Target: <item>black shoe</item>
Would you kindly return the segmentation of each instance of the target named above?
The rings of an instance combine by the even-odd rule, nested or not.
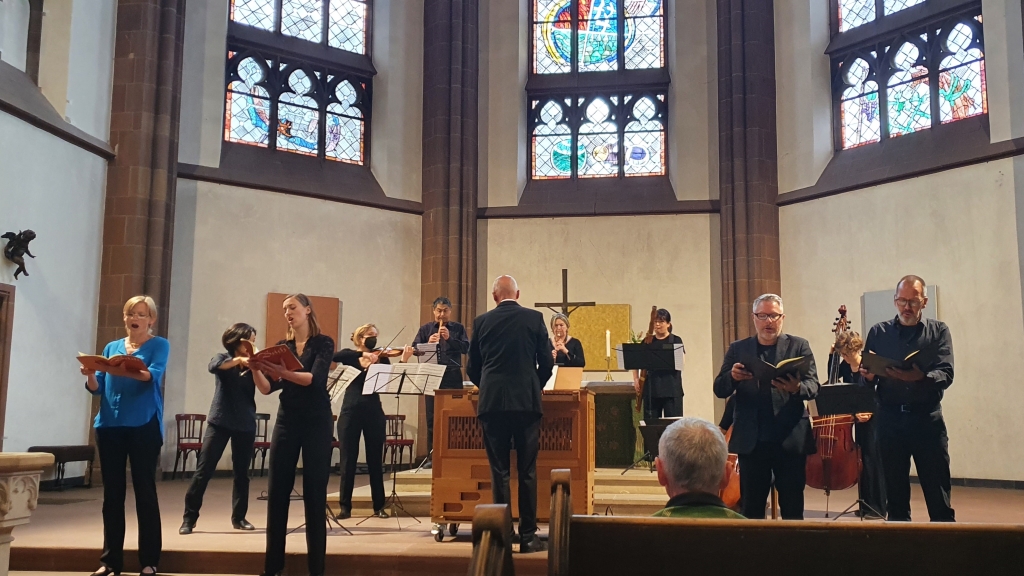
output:
[[[337,519],[342,520],[351,518],[351,511],[349,510],[343,510],[337,515]]]
[[[187,535],[192,533],[196,523],[185,520],[182,524],[178,532],[181,535]]]
[[[521,539],[520,548],[520,553],[542,552],[547,550],[547,544],[536,536],[531,537]]]
[[[376,510],[372,515],[372,517],[383,519],[386,519],[390,517],[388,513],[382,509],[380,510]]]
[[[112,569],[106,566],[103,566],[89,576],[119,576],[120,572],[112,570]]]
[[[427,461],[423,463],[422,468],[428,470],[432,469],[432,460],[428,459]]]
[[[241,530],[250,531],[255,530],[255,526],[250,523],[244,519],[239,520],[233,520],[232,523],[233,528],[237,530]]]
[[[140,573],[140,576],[158,576],[157,568],[154,566],[148,566],[144,567]],[[147,572],[147,569],[152,570]]]

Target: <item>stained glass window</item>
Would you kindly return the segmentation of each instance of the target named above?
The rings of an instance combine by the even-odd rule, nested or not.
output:
[[[576,71],[581,73],[664,67],[664,21],[663,0],[533,0],[532,26],[533,74],[561,74]],[[620,48],[620,26],[622,44]]]
[[[843,32],[874,21],[878,18],[894,14],[912,6],[923,4],[927,0],[883,0],[880,4],[874,0],[838,0],[839,16],[838,14],[839,31]]]
[[[230,0],[229,18],[233,22],[292,37],[360,54],[367,54],[367,32],[368,8],[366,0],[280,0],[280,11],[275,6],[278,0]],[[325,3],[327,21],[325,26]]]
[[[250,56],[238,62],[235,78],[228,85],[226,95],[225,118],[225,140],[264,147],[268,146],[268,129],[270,122],[270,100],[268,91],[262,84],[267,78],[266,69],[262,67],[258,61]],[[229,53],[229,61],[233,58],[234,54]]]
[[[337,84],[332,94],[332,99],[327,108],[327,119],[325,153],[328,158],[351,163],[363,163],[364,130],[363,112],[354,106],[359,98],[359,93],[351,81],[343,80]]]
[[[298,68],[288,74],[289,91],[284,92],[279,96],[277,138],[277,148],[285,150],[316,156],[319,146],[319,112],[317,103],[310,95],[313,91],[313,80],[319,80],[315,74],[311,76],[305,70]]]
[[[537,99],[532,101],[531,110],[532,140],[531,149],[531,176],[535,179],[598,178],[666,175],[665,95],[612,94],[588,97]]]
[[[846,54],[832,54],[835,77],[834,94],[836,113],[837,147],[850,148],[908,134],[988,113],[982,22],[979,5],[965,6],[960,12],[937,22],[926,15],[920,24],[913,23],[892,32],[869,47],[859,46]],[[888,3],[884,6],[907,7],[919,2]]]

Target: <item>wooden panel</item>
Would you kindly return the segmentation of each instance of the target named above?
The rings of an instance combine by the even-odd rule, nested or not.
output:
[[[318,324],[322,333],[328,335],[334,340],[336,349],[343,348],[348,339],[343,343],[339,341],[341,301],[337,298],[307,295],[317,318]],[[267,314],[266,329],[264,333],[264,348],[271,346],[286,338],[287,324],[284,318],[282,304],[288,294],[274,293],[269,293],[267,297]]]
[[[431,500],[431,515],[435,522],[471,522],[476,504],[491,504],[490,468],[483,446],[483,433],[476,416],[478,391],[438,390],[435,396],[435,426]],[[537,461],[538,521],[547,522],[550,511],[550,474],[552,469],[565,468],[571,470],[574,511],[592,513],[595,462],[594,393],[584,389],[573,391],[545,391],[543,397],[544,418],[541,429],[540,448]],[[512,513],[518,518],[517,474],[514,450],[511,459]]]
[[[599,304],[592,307],[581,307],[572,312],[570,319],[570,335],[580,340],[583,346],[587,370],[606,370],[605,356],[606,352],[606,330],[611,330],[611,370],[618,370],[615,348],[624,342],[629,342],[629,333],[631,326],[631,309],[629,304]]]
[[[0,451],[3,451],[3,443],[9,372],[11,347],[13,335],[15,286],[0,283]]]

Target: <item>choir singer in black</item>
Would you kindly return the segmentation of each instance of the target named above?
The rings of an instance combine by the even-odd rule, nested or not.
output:
[[[553,355],[554,363],[559,366],[570,367],[585,367],[585,358],[582,343],[577,339],[569,335],[569,319],[565,314],[557,313],[551,318],[550,323],[552,331]]]
[[[888,504],[887,519],[891,521],[910,521],[910,459],[914,459],[931,521],[955,521],[955,513],[951,505],[951,483],[947,433],[941,407],[944,391],[952,384],[954,376],[952,342],[949,330],[943,322],[923,318],[923,312],[928,302],[926,284],[920,277],[911,275],[900,279],[893,300],[899,314],[891,320],[877,324],[869,330],[864,350],[892,359],[903,359],[914,351],[921,360],[909,369],[888,368],[886,374],[871,374],[862,364],[860,371],[867,384],[875,387],[879,408],[875,416]]]
[[[536,470],[542,415],[542,387],[551,375],[553,366],[552,350],[542,313],[518,305],[519,291],[515,279],[510,276],[501,276],[494,281],[491,294],[498,307],[474,319],[474,334],[470,345],[467,372],[471,381],[479,387],[478,417],[484,433],[484,444],[491,470],[493,503],[510,505],[510,453],[513,440],[515,444],[518,480],[520,552],[544,551],[547,547],[537,536],[537,487]]]
[[[459,389],[463,388],[462,363],[462,356],[469,351],[469,340],[465,327],[461,324],[450,320],[453,311],[451,301],[446,297],[442,296],[435,299],[432,305],[433,322],[429,322],[421,326],[411,345],[415,348],[418,344],[437,343],[437,362],[446,366],[439,389]],[[427,427],[428,461],[423,467],[430,468],[433,445],[434,415],[434,395],[424,395]]]
[[[720,372],[714,382],[714,393],[720,398],[726,398],[735,393],[735,412],[729,452],[738,454],[741,473],[742,515],[748,518],[764,519],[767,499],[771,490],[773,473],[783,519],[803,519],[806,455],[814,452],[815,445],[804,401],[815,398],[819,388],[813,358],[808,372],[802,380],[793,375],[759,383],[741,361],[745,359],[758,358],[774,365],[786,359],[813,355],[809,345],[805,339],[783,333],[783,303],[780,296],[765,293],[754,301],[752,315],[757,335],[733,342],[728,349]]]

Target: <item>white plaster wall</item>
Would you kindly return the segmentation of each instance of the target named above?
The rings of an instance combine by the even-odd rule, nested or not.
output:
[[[721,281],[712,262],[712,243],[718,240],[717,218],[709,215],[667,215],[663,216],[488,220],[480,222],[481,268],[486,270],[486,282],[481,283],[480,292],[488,292],[492,279],[502,274],[510,274],[517,279],[521,292],[520,304],[531,306],[534,302],[556,300],[561,293],[561,268],[569,269],[569,298],[608,304],[631,304],[633,331],[646,331],[651,304],[667,309],[672,313],[674,332],[683,339],[687,352],[683,377],[685,414],[710,419],[714,416],[713,378],[718,366],[714,364],[713,351],[720,347],[720,331],[713,334],[712,302],[719,296],[711,292]],[[488,295],[486,310],[495,306]],[[625,373],[619,373],[617,379],[629,378]],[[596,374],[596,379],[603,380],[603,374]],[[545,318],[552,314],[544,308]]]
[[[21,71],[25,71],[26,62],[29,14],[29,5],[28,0],[0,0],[0,59]]]
[[[39,235],[29,246],[36,259],[27,259],[30,276],[13,279],[14,265],[0,258],[0,282],[16,285],[15,308],[4,444],[5,451],[22,451],[33,445],[87,444],[91,397],[84,387],[75,356],[80,352],[93,352],[97,347],[95,342],[106,169],[106,161],[6,114],[0,112],[0,207],[0,228],[2,232],[32,229]],[[82,475],[82,466],[68,465],[68,476]]]
[[[775,3],[775,34],[777,101],[777,133],[779,192],[783,193],[811,186],[816,182],[831,158],[833,149],[832,130],[830,65],[828,56],[824,53],[829,42],[829,19],[828,2],[823,0],[788,0]]]
[[[223,139],[224,127],[226,37],[228,20],[227,3],[202,0],[187,0],[185,15],[185,34],[182,75],[181,116],[179,134],[179,162],[212,167],[219,166],[221,143]]]
[[[67,105],[64,113],[68,122],[91,135],[104,141],[109,141],[109,125],[111,106],[116,0],[79,0],[73,3],[71,26],[70,47],[68,59]]]
[[[383,344],[404,327],[397,343],[410,343],[418,327],[421,247],[420,216],[221,185],[185,181],[179,188],[179,204],[175,224],[175,254],[171,293],[175,313],[169,327],[173,353],[168,379],[168,415],[180,412],[207,413],[213,396],[213,377],[206,371],[210,358],[221,350],[220,336],[234,322],[248,322],[258,329],[260,342],[266,324],[266,294],[299,292],[342,299],[341,338],[336,347],[350,347],[348,337],[358,325],[369,322],[378,324]],[[403,398],[401,411],[407,415],[406,437],[416,436],[416,402]],[[278,402],[276,393],[269,396],[257,395],[257,409],[276,417]],[[171,443],[165,446],[164,469],[171,469],[174,453]],[[224,247],[236,240],[245,250],[229,250]],[[385,410],[393,414],[393,398],[385,398]],[[223,468],[231,467],[227,452],[221,462]]]
[[[423,107],[423,4],[421,0],[376,0],[373,4],[373,23],[371,56],[378,73],[373,82],[373,110],[371,126],[370,167],[387,196],[416,201],[420,201],[422,189],[422,129]]]
[[[1024,344],[1024,316],[1022,312],[1015,201],[1014,161],[1009,159],[954,170],[889,185],[875,187],[780,208],[780,238],[782,285],[786,306],[786,331],[808,338],[822,364],[832,342],[831,325],[841,304],[847,305],[855,330],[865,334],[865,327],[857,325],[860,314],[860,296],[867,291],[892,289],[904,274],[916,274],[941,288],[939,299],[928,304],[937,307],[938,318],[948,324],[954,342],[955,378],[942,403],[950,441],[951,466],[953,477],[1024,480],[1024,459],[1016,439],[1023,430],[1019,414],[1024,410],[1024,389],[1007,373],[1003,359],[1019,357]]]
[[[527,165],[529,138],[526,129],[528,104],[525,89],[530,67],[529,40],[531,15],[527,1],[485,0],[481,5],[480,138],[480,206],[516,206],[528,180]],[[716,15],[713,3],[666,0],[666,57],[670,73],[668,138],[669,148],[668,169],[677,197],[683,200],[718,198],[717,62]],[[676,17],[678,11],[685,11],[685,17]]]

